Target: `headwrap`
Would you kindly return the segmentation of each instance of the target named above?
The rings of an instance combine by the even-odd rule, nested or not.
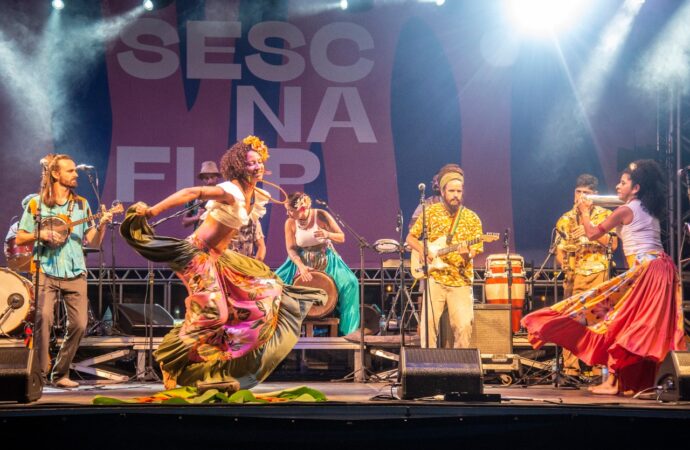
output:
[[[455,180],[462,182],[464,182],[464,178],[463,175],[457,172],[451,171],[452,172],[448,172],[442,176],[439,183],[441,190],[443,190],[448,183],[449,182]]]

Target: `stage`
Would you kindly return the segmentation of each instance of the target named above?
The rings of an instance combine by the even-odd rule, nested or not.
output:
[[[501,395],[498,402],[453,402],[435,398],[403,401],[394,399],[396,389],[391,383],[375,382],[362,383],[319,381],[305,384],[321,391],[328,397],[328,402],[312,403],[189,405],[130,404],[114,406],[94,406],[91,401],[97,395],[127,399],[150,395],[163,389],[159,382],[130,382],[124,383],[86,382],[74,390],[45,387],[41,398],[32,404],[0,403],[0,434],[6,442],[26,441],[58,448],[61,443],[70,448],[225,448],[243,444],[269,448],[418,448],[422,445],[450,443],[459,448],[578,448],[603,445],[614,448],[625,446],[659,448],[678,441],[690,424],[690,403],[668,403],[617,396],[595,396],[584,389],[556,388],[552,384],[528,387],[484,385],[484,393]],[[256,394],[299,386],[306,383],[268,381],[253,389]]]

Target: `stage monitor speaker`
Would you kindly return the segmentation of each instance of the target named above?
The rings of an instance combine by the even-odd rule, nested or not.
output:
[[[478,348],[481,354],[499,354],[504,355],[513,353],[513,345],[511,323],[511,306],[506,304],[474,304],[474,319],[472,333],[470,341],[470,348]]]
[[[443,394],[474,394],[478,395],[483,393],[483,374],[479,349],[433,349],[402,347],[400,359],[401,375],[401,399],[412,399]]]
[[[17,348],[4,348],[0,349],[0,401],[14,401],[22,403],[28,403],[38,400],[41,396],[43,387],[38,358],[38,353],[33,349],[29,349],[22,347]]]
[[[115,304],[116,319],[116,323],[119,329],[126,334],[136,336],[147,336],[147,325],[151,327],[153,336],[160,337],[165,335],[174,325],[174,319],[168,312],[158,304],[154,304],[152,309],[153,313],[151,319],[148,321],[149,305],[141,303],[125,303],[121,304]]]
[[[666,357],[661,364],[657,372],[656,385],[661,387],[660,400],[669,402],[690,400],[690,352],[679,352],[673,351],[668,353]]]

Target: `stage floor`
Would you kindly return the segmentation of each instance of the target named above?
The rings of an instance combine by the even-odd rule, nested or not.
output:
[[[532,386],[514,386],[484,385],[484,394],[500,394],[500,402],[489,402],[495,406],[514,405],[587,406],[594,407],[598,406],[630,408],[674,409],[690,411],[690,402],[665,402],[655,401],[653,393],[640,399],[618,395],[594,395],[585,388],[557,387],[551,384]],[[434,404],[441,406],[464,403],[476,404],[485,402],[461,402],[445,401],[438,397],[415,400],[397,400],[397,386],[389,382],[371,382],[359,383],[348,381],[319,381],[293,382],[264,382],[251,390],[256,393],[263,393],[303,386],[308,386],[324,393],[330,402],[357,404],[380,404],[388,402],[411,405],[418,404]],[[99,395],[123,399],[149,396],[164,389],[160,382],[142,382],[112,383],[103,381],[85,380],[77,389],[62,389],[49,386],[44,387],[42,396],[38,401],[25,405],[4,402],[0,402],[0,408],[30,408],[38,406],[68,406],[91,405],[94,397]]]

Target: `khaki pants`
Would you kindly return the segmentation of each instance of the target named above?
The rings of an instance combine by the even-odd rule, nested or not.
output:
[[[606,271],[597,273],[586,276],[584,275],[575,275],[572,284],[569,283],[564,285],[564,298],[568,298],[586,291],[597,285],[606,281]],[[569,375],[579,375],[580,369],[579,359],[567,349],[562,349],[563,365],[563,371]]]
[[[429,285],[430,302],[424,301],[422,311],[421,346],[426,347],[428,331],[428,348],[435,348],[439,346],[438,340],[439,336],[441,317],[444,311],[447,310],[453,342],[453,348],[468,348],[470,344],[473,318],[473,295],[472,286],[454,287],[443,285],[430,278]]]

